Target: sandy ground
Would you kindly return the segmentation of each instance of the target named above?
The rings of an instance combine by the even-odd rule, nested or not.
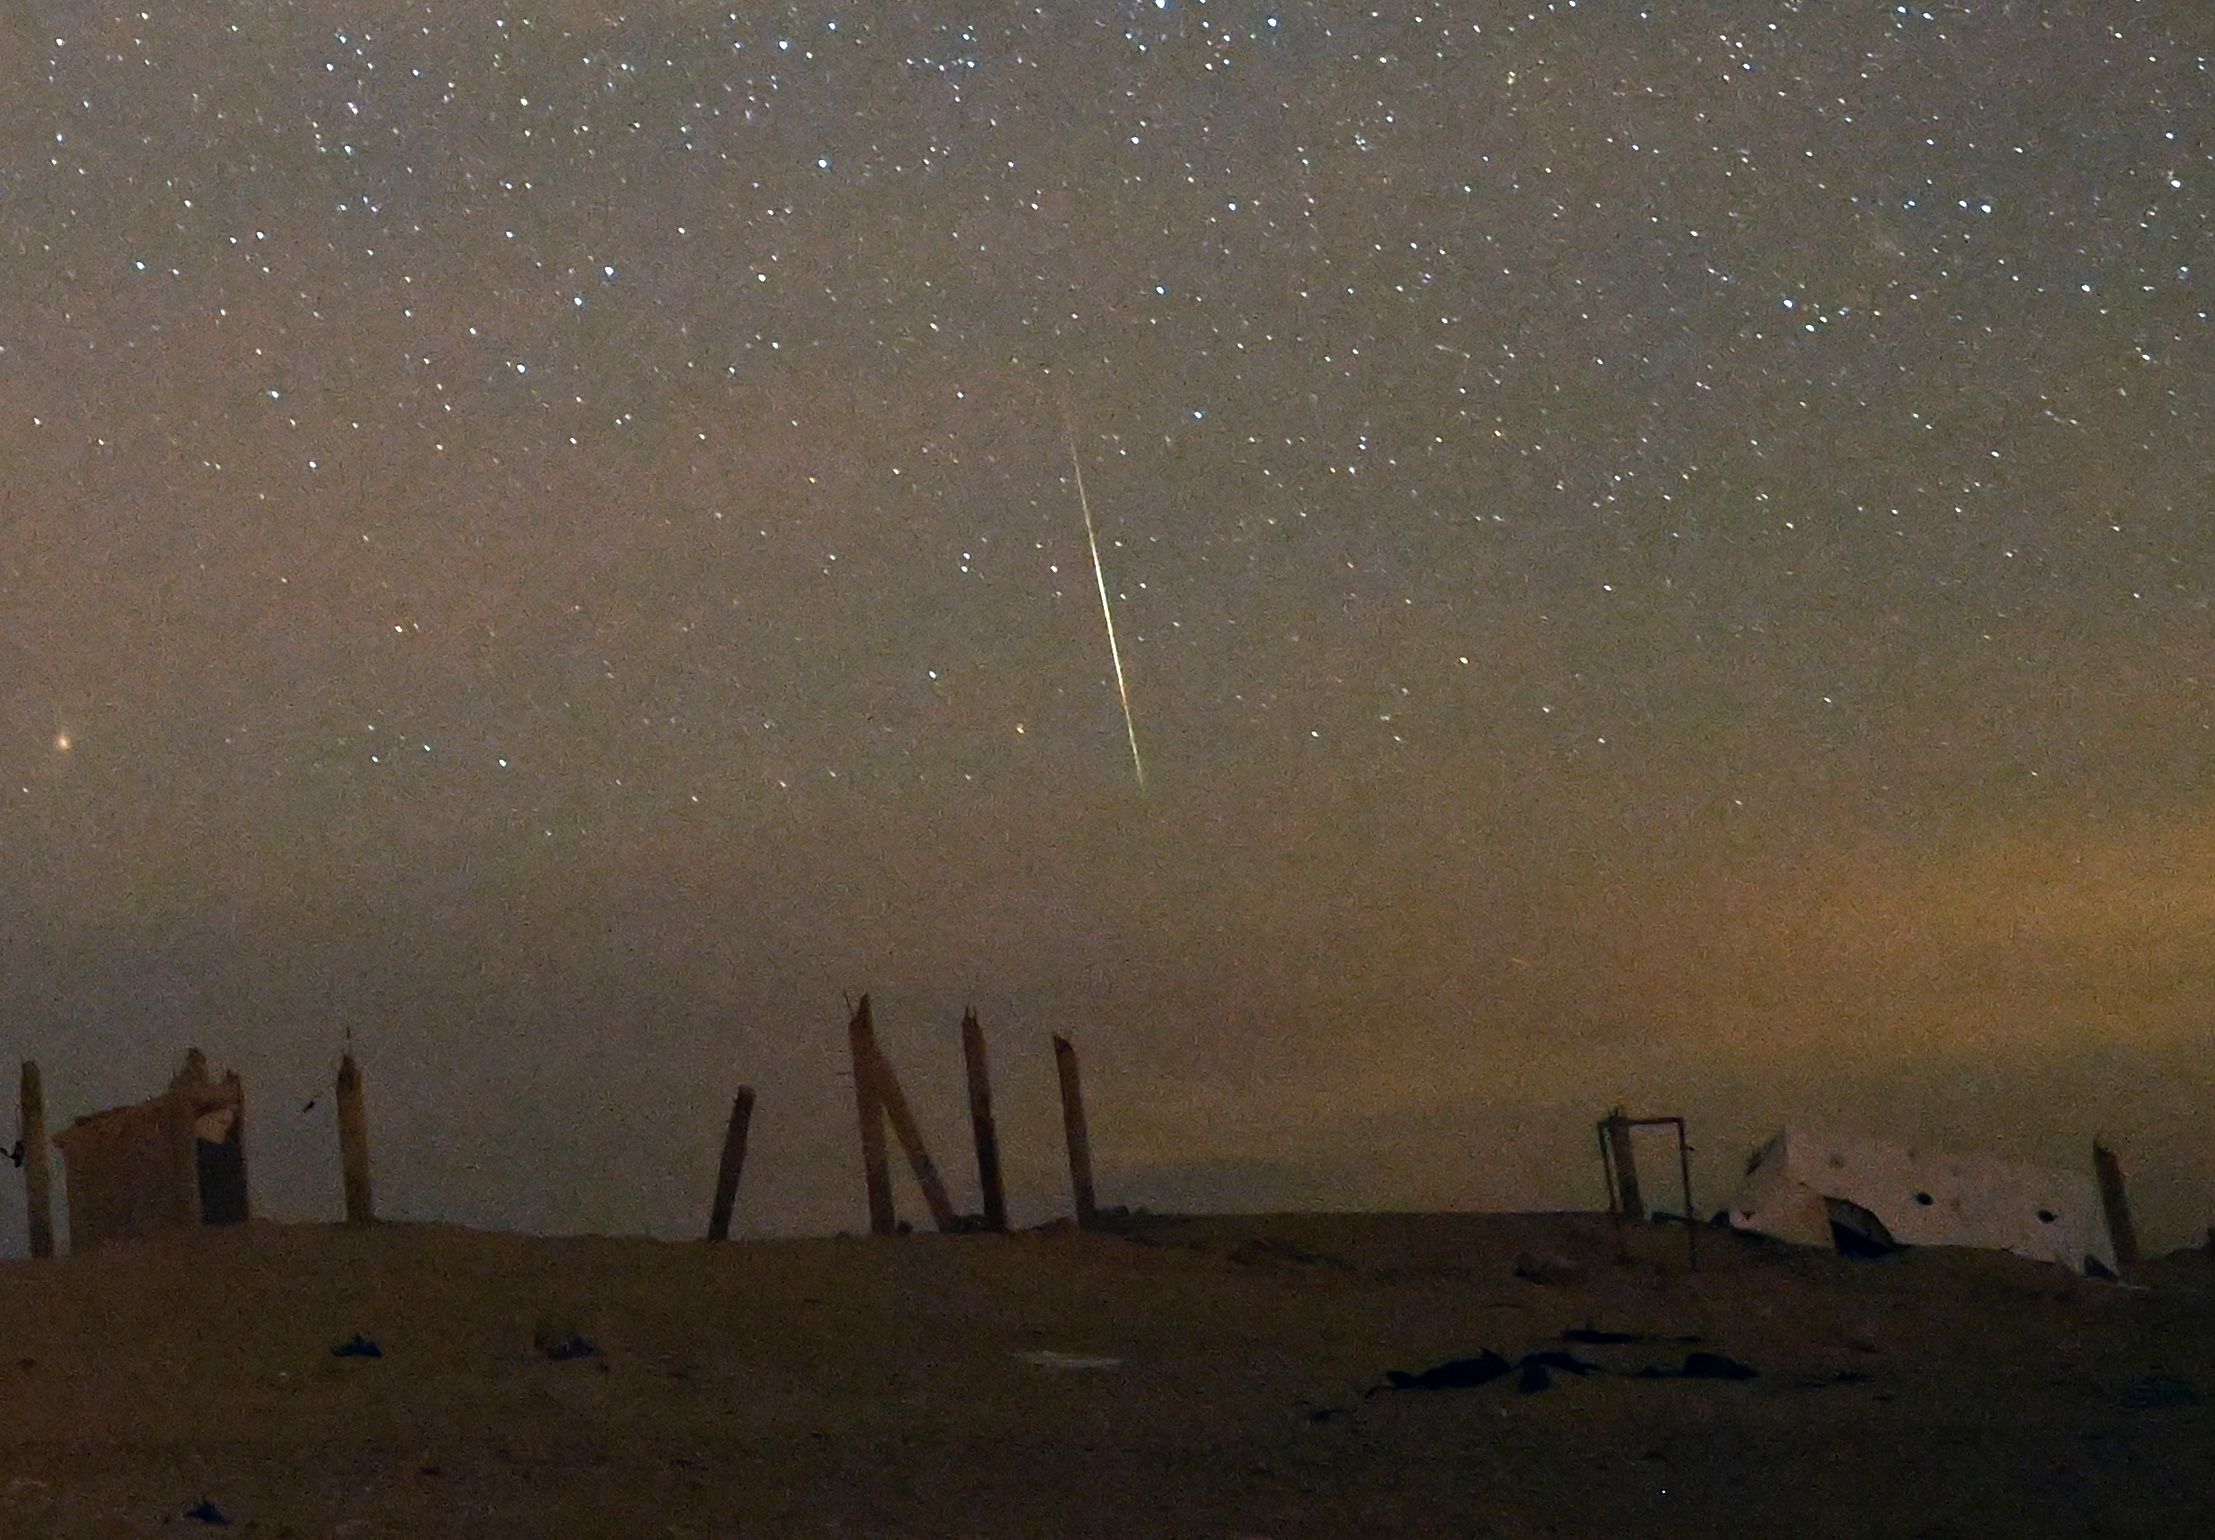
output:
[[[704,1244],[504,1236],[433,1227],[235,1227],[50,1263],[0,1263],[0,1535],[488,1536],[2215,1535],[2215,1262],[2195,1253],[2148,1265],[2130,1289],[1999,1256],[1933,1250],[1862,1263],[1708,1231],[1691,1272],[1680,1226],[1632,1229],[1623,1262],[1607,1221],[1592,1216],[1369,1215],[1134,1221],[1133,1232]],[[1563,1344],[1563,1330],[1585,1326],[1697,1343],[1759,1371],[1744,1381],[1555,1374],[1550,1389],[1523,1392],[1515,1375],[1473,1389],[1362,1394],[1385,1376],[1492,1349],[1509,1356],[1562,1348],[1618,1371],[1681,1363],[1693,1343]],[[361,1333],[383,1356],[333,1356]],[[581,1337],[596,1353],[549,1357]]]

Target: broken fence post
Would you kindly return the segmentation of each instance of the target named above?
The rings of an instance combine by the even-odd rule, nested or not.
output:
[[[30,1255],[34,1258],[52,1258],[54,1250],[50,1164],[40,1071],[34,1060],[21,1063],[20,1094],[20,1133],[27,1206],[27,1224]]]
[[[1008,1222],[993,1113],[986,1045],[974,1009],[965,1011],[961,1031],[967,1075],[968,1097],[977,1159],[984,1221],[988,1229],[999,1233],[1007,1230]]]
[[[872,1038],[879,1101],[906,1155],[932,1215],[934,1224],[941,1233],[951,1232],[959,1227],[948,1193],[923,1142],[893,1068]]]
[[[350,1051],[343,1055],[336,1077],[335,1096],[342,1163],[342,1175],[346,1222],[353,1225],[374,1222],[374,1201],[361,1072]]]
[[[1082,1228],[1093,1228],[1098,1218],[1089,1141],[1075,1049],[1067,1038],[1055,1034],[1053,1045],[1057,1065],[1077,1224]]]
[[[868,995],[864,994],[849,1023],[850,1048],[872,1235],[895,1234],[898,1222],[892,1201],[878,1086],[877,1061]]]
[[[2131,1267],[2139,1261],[2138,1242],[2126,1192],[2123,1173],[2116,1154],[2096,1139],[2093,1146],[2093,1158],[2107,1229],[2119,1269]]]
[[[744,1162],[755,1093],[751,1086],[741,1085],[735,1094],[727,1127],[712,1204],[707,1239],[717,1242],[727,1240]]]

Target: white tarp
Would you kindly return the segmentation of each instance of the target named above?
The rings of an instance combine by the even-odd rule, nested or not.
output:
[[[1807,1245],[1832,1246],[1832,1199],[1858,1206],[1876,1217],[1894,1241],[1906,1245],[1947,1245],[2001,1249],[2084,1272],[2090,1257],[2112,1272],[2116,1265],[2093,1176],[2022,1165],[1986,1156],[1962,1156],[1840,1135],[1804,1125],[1790,1125],[1771,1139],[1755,1156],[1728,1212],[1731,1225]]]

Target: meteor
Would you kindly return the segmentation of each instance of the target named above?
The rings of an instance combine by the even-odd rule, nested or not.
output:
[[[1113,620],[1108,590],[1074,435],[1073,417],[1065,399],[1063,404],[1066,440],[1100,600],[1116,686],[1124,717],[1138,791],[1143,796],[1145,792],[1145,774],[1137,736],[1131,702]]]

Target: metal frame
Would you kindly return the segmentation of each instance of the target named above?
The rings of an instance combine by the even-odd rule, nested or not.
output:
[[[1689,1265],[1696,1270],[1698,1263],[1697,1237],[1699,1226],[1693,1207],[1686,1119],[1680,1116],[1629,1117],[1619,1107],[1597,1123],[1596,1129],[1608,1195],[1608,1211],[1616,1225],[1620,1242],[1621,1226],[1626,1217],[1619,1196],[1620,1188],[1610,1136],[1615,1129],[1627,1130],[1650,1126],[1670,1126],[1676,1131],[1683,1202],[1683,1216],[1688,1242]]]

